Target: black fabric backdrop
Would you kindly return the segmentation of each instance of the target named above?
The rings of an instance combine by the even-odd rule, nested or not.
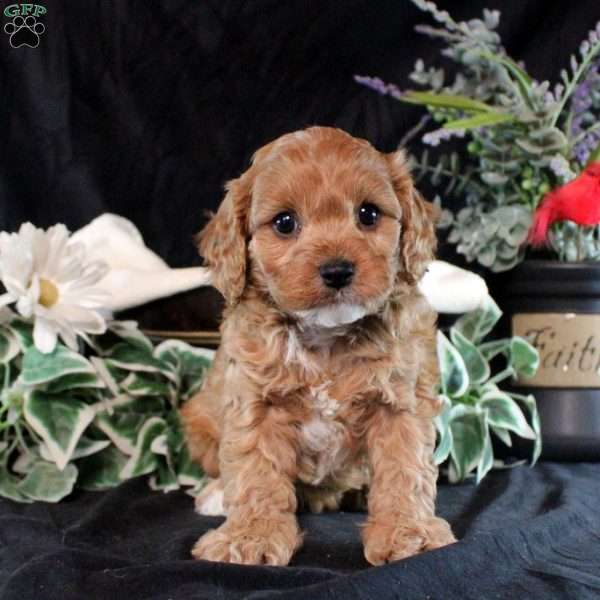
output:
[[[11,48],[8,35],[0,30],[0,229],[14,229],[26,219],[44,227],[62,221],[75,230],[103,211],[113,211],[135,221],[149,245],[173,266],[186,266],[198,261],[191,237],[203,224],[203,209],[216,207],[221,199],[223,182],[245,170],[251,152],[283,133],[314,124],[338,126],[367,139],[383,150],[391,150],[420,115],[420,110],[380,96],[353,82],[353,74],[374,74],[408,88],[408,76],[416,58],[437,59],[438,45],[413,31],[414,24],[431,20],[405,0],[39,0],[48,10],[41,19],[46,27],[38,48]],[[479,16],[484,6],[503,9],[501,32],[511,55],[524,59],[535,77],[557,79],[559,68],[568,66],[568,57],[600,17],[599,0],[440,0],[439,4],[461,19]],[[14,0],[0,0],[2,10]]]
[[[285,132],[314,124],[339,126],[390,151],[419,115],[419,109],[382,98],[352,82],[354,73],[378,75],[403,87],[416,57],[433,58],[436,44],[412,32],[415,23],[427,20],[406,0],[206,0],[46,1],[45,30],[38,48],[11,48],[8,36],[0,30],[0,229],[13,230],[26,219],[44,227],[61,220],[74,230],[102,212],[112,211],[134,220],[149,245],[173,266],[188,266],[198,261],[191,239],[203,222],[203,210],[218,206],[224,181],[241,173],[254,149]],[[188,551],[198,535],[220,521],[193,515],[191,500],[182,494],[151,494],[140,479],[103,494],[78,494],[57,506],[0,503],[0,595],[1,599],[208,598],[440,598],[600,598],[600,465],[543,464],[532,470],[522,468],[492,475],[480,486],[441,487],[439,507],[463,540],[457,545],[377,569],[366,568],[356,527],[365,516],[347,513],[301,517],[307,541],[289,569],[256,568],[192,562]],[[535,77],[552,79],[600,16],[599,0],[529,0],[443,1],[438,2],[460,19],[478,15],[484,6],[503,9],[501,32],[511,55],[524,59]]]
[[[512,600],[593,599],[600,597],[600,525],[599,512],[600,464],[565,465],[546,463],[531,470],[525,467],[492,474],[479,485],[441,486],[438,505],[441,514],[449,519],[461,541],[457,544],[382,567],[370,568],[364,561],[357,527],[365,518],[359,513],[300,515],[300,523],[306,533],[304,545],[288,568],[240,566],[189,560],[189,550],[199,535],[222,522],[221,518],[194,515],[191,498],[179,492],[167,494],[150,493],[144,480],[132,480],[107,493],[80,493],[56,506],[39,504],[24,506],[0,500],[0,597],[4,600],[115,600],[249,599],[348,600],[389,600],[508,599]]]

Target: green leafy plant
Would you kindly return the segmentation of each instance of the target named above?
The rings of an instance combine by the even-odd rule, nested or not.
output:
[[[600,23],[580,45],[578,54],[570,57],[569,69],[560,71],[560,82],[553,86],[548,81],[538,82],[519,64],[507,55],[496,30],[500,19],[499,11],[484,10],[482,18],[459,22],[428,0],[411,0],[423,11],[430,14],[439,26],[419,25],[416,30],[442,43],[441,55],[455,64],[455,74],[449,79],[443,69],[425,65],[424,60],[418,59],[409,79],[425,89],[404,91],[377,78],[356,76],[358,82],[401,101],[425,106],[428,114],[403,142],[413,138],[430,125],[435,126],[420,137],[423,145],[436,146],[451,138],[463,138],[467,152],[463,162],[455,153],[442,154],[432,161],[428,150],[412,160],[417,180],[428,177],[435,186],[441,186],[445,197],[453,195],[465,201],[465,206],[455,214],[447,211],[443,225],[451,228],[449,240],[468,261],[476,261],[495,272],[509,270],[524,258],[527,236],[534,210],[550,190],[573,179],[588,163],[600,157]],[[598,260],[598,227],[584,228],[565,221],[554,225],[550,244],[560,260]],[[576,237],[579,243],[574,255],[572,229],[583,229]]]
[[[89,490],[104,490],[132,477],[148,475],[151,488],[166,491],[184,487],[198,488],[203,482],[203,472],[189,459],[176,408],[198,389],[212,358],[212,351],[192,347],[180,341],[168,340],[156,346],[131,322],[110,322],[108,334],[86,338],[89,347],[83,355],[58,342],[51,353],[42,354],[33,343],[33,324],[14,316],[0,325],[0,379],[3,383],[0,399],[0,495],[20,502],[42,501],[56,502],[68,495],[75,486]]]
[[[434,457],[437,465],[448,461],[448,477],[451,482],[462,481],[474,471],[478,483],[494,465],[501,466],[502,462],[494,459],[492,435],[508,446],[512,445],[511,434],[533,441],[532,464],[536,463],[541,451],[540,421],[534,397],[500,389],[499,384],[512,376],[529,377],[534,375],[539,365],[538,351],[525,339],[518,337],[487,341],[485,339],[499,319],[502,313],[493,300],[489,298],[482,308],[462,316],[450,329],[449,338],[439,330],[437,347],[441,378],[440,395],[444,404],[443,412],[435,420],[438,436],[438,442]],[[504,367],[493,375],[490,362],[502,358]]]

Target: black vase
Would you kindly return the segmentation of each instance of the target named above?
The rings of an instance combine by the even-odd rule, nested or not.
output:
[[[600,263],[563,263],[555,261],[529,260],[514,268],[503,280],[499,300],[513,334],[527,336],[540,351],[540,367],[536,376],[531,380],[519,381],[514,387],[521,393],[532,393],[536,397],[542,425],[543,458],[557,460],[600,460]]]

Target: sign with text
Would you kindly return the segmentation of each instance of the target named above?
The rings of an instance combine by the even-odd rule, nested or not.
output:
[[[529,313],[512,315],[512,334],[526,338],[536,347],[540,354],[540,365],[535,377],[519,379],[519,385],[526,386],[565,388],[574,387],[583,387],[600,388],[600,314],[550,313]]]

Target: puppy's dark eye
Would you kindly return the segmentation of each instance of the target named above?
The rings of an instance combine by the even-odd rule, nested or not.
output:
[[[366,228],[370,228],[376,225],[380,217],[380,211],[378,207],[372,203],[368,202],[363,202],[359,208],[358,213],[358,219],[361,225]]]
[[[278,213],[273,220],[273,226],[276,232],[284,236],[288,236],[292,234],[297,230],[298,224],[296,216],[291,212],[286,212]]]

